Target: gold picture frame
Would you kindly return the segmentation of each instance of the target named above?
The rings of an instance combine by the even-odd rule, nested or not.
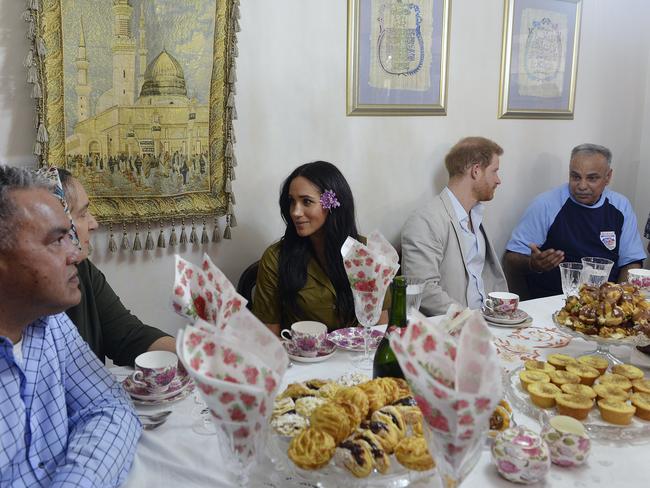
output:
[[[196,26],[191,42],[204,38],[208,44],[197,44],[207,50],[211,44],[212,66],[203,74],[208,95],[185,85],[185,76],[193,77],[172,52],[181,46],[159,39],[159,48],[148,55],[143,33],[135,30],[145,25],[145,10],[158,14],[160,7],[156,0],[114,0],[101,6],[115,19],[89,19],[93,14],[91,2],[64,0],[43,0],[26,12],[37,70],[39,133],[35,149],[40,164],[67,168],[82,182],[90,197],[90,210],[99,222],[112,224],[177,222],[186,219],[227,216],[228,235],[234,200],[231,184],[236,163],[233,153],[234,136],[232,122],[236,115],[234,104],[234,62],[239,11],[238,1],[204,2],[201,12],[211,14],[202,18],[213,31],[212,37],[201,38],[203,24]],[[113,56],[111,80],[95,78],[96,84],[112,82],[111,88],[100,96],[91,94],[90,70],[93,65],[92,53],[102,57]],[[91,20],[112,32],[112,39],[101,38],[85,26]],[[75,98],[75,120],[73,131],[66,125],[66,109]],[[147,36],[161,35],[147,26]],[[165,27],[165,19],[155,19],[159,26]],[[119,181],[121,186],[110,186],[112,181]],[[64,51],[74,44],[74,52]],[[121,82],[119,70],[127,81]],[[124,98],[118,92],[124,86]],[[63,14],[74,16],[72,21]],[[74,43],[67,36],[75,36]],[[184,19],[191,17],[188,10]]]
[[[503,32],[498,111],[498,118],[574,119],[574,110],[579,47],[582,0],[504,0]]]
[[[449,49],[450,0],[412,0],[406,3],[399,0],[348,0],[346,101],[347,116],[371,115],[377,116],[430,115],[446,115],[447,105],[447,80]]]

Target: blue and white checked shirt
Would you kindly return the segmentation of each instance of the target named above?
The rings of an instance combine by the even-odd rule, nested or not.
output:
[[[17,363],[14,359],[13,343],[5,337],[0,337],[0,486],[23,487],[45,486],[54,487],[114,487],[124,481],[132,463],[141,428],[139,421],[126,395],[81,337],[66,315],[62,314],[40,318],[25,329],[21,340],[23,360]]]

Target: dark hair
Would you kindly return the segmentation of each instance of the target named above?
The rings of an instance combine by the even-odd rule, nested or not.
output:
[[[483,137],[464,137],[452,147],[445,158],[445,164],[450,177],[460,176],[464,174],[466,170],[474,164],[479,164],[483,169],[490,165],[493,155],[501,156],[504,150],[495,142]]]
[[[0,250],[7,250],[12,246],[13,242],[15,228],[15,224],[14,220],[18,209],[10,195],[12,191],[39,188],[50,190],[51,186],[47,180],[32,171],[22,168],[0,165]]]
[[[74,190],[73,179],[73,175],[67,170],[63,168],[57,168],[58,175],[62,185],[64,192],[64,197],[71,210],[73,205],[76,201],[76,194]]]
[[[321,193],[327,190],[333,190],[341,206],[331,210],[324,223],[325,237],[325,272],[332,283],[336,292],[336,302],[337,314],[342,324],[346,325],[353,321],[355,316],[353,296],[340,252],[341,247],[348,236],[359,239],[355,219],[354,200],[350,187],[342,174],[335,165],[324,161],[316,161],[299,166],[286,179],[281,188],[279,203],[283,219],[286,224],[286,230],[281,242],[279,268],[279,288],[282,312],[281,321],[282,327],[287,327],[284,311],[290,310],[299,315],[301,310],[297,302],[297,293],[304,287],[307,277],[307,266],[314,253],[310,239],[298,235],[291,219],[289,189],[291,182],[297,177],[302,176],[316,186]]]

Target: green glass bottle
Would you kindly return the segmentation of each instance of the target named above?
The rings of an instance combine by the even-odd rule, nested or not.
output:
[[[404,378],[404,376],[397,359],[393,351],[390,346],[389,337],[392,333],[401,333],[396,329],[401,329],[407,327],[406,308],[406,278],[402,276],[398,276],[393,279],[392,286],[392,297],[390,313],[386,332],[379,345],[376,351],[373,362],[373,378],[382,377],[389,377]]]

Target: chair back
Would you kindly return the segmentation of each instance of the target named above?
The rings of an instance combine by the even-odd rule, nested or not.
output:
[[[247,267],[240,276],[237,286],[237,292],[242,296],[248,300],[247,309],[252,310],[253,297],[257,276],[259,264],[258,260]]]

